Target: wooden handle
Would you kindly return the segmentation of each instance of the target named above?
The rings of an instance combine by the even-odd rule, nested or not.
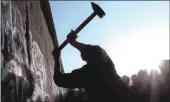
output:
[[[80,25],[74,32],[74,34],[78,34],[91,20],[96,16],[96,13],[94,12]],[[61,50],[68,44],[68,40],[67,39],[59,46],[59,50]],[[69,35],[71,33],[70,31]]]

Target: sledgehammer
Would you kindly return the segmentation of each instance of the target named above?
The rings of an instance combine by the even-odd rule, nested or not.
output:
[[[90,21],[97,15],[101,18],[103,18],[105,16],[105,12],[96,4],[92,2],[91,3],[92,7],[94,11],[81,25],[75,30],[73,34],[78,34]],[[67,39],[59,46],[59,50],[62,50],[68,43]],[[71,31],[69,34],[72,33]]]

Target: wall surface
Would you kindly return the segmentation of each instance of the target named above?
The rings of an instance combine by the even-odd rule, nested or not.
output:
[[[54,48],[54,43],[57,43],[53,37],[57,38],[51,33],[55,31],[54,28],[51,31],[52,26],[53,26],[53,22],[48,16],[45,12],[42,7],[42,5],[47,5],[37,0],[33,1],[25,0],[27,1],[2,1],[1,4],[2,10],[1,8],[2,13],[1,20],[2,27],[1,28],[1,102],[12,102],[41,101],[54,101],[58,102],[59,98],[66,93],[67,89],[57,87],[54,83],[52,78],[53,74],[54,61],[53,57],[51,53]],[[52,25],[50,25],[49,21],[52,22]]]

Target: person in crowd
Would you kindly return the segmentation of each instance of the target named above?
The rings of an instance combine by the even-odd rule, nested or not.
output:
[[[139,92],[141,100],[146,101],[144,102],[149,102],[150,100],[150,81],[149,74],[147,70],[141,70],[138,72],[139,86],[140,87]]]
[[[125,75],[121,77],[121,78],[123,82],[126,86],[129,86],[130,80],[131,79],[127,76]]]
[[[159,67],[160,69],[162,78],[160,79],[162,79],[160,85],[160,100],[158,101],[163,102],[170,102],[170,68],[169,64],[170,60],[162,60],[162,61]]]
[[[150,92],[150,101],[153,102],[159,102],[160,88],[160,75],[158,71],[154,69],[153,68],[150,72],[150,85],[151,89],[149,90]]]

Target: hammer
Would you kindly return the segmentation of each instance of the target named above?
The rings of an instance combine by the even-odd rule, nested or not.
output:
[[[105,16],[105,12],[96,4],[92,2],[91,3],[92,7],[94,11],[81,25],[75,30],[73,34],[78,34],[90,21],[97,15],[101,18],[103,18]],[[68,44],[68,40],[67,39],[59,46],[59,50],[61,50]],[[73,32],[68,33],[70,34]]]

